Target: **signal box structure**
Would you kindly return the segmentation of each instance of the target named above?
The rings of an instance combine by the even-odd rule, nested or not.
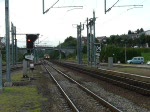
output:
[[[28,53],[32,53],[33,51],[34,46],[34,42],[38,39],[39,35],[40,34],[26,34],[26,45],[27,51]]]

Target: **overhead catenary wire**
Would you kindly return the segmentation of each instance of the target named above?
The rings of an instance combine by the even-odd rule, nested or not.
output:
[[[83,6],[59,6],[57,7],[52,7],[55,8],[73,8],[71,7],[83,8]]]
[[[44,10],[44,0],[43,1],[43,14],[47,13],[51,8],[70,8],[74,7],[74,9],[80,9],[78,8],[82,9],[84,7],[82,6],[61,6],[53,7],[60,1],[58,0],[49,8],[45,11]]]
[[[104,24],[110,21],[111,21],[119,16],[123,15],[123,14],[128,12],[128,11],[133,9],[136,8],[143,8],[143,5],[134,5],[136,4],[132,5],[122,5],[118,6],[120,5],[116,6],[115,6],[119,1],[119,0],[113,5],[111,6],[113,7],[110,7],[107,11],[107,12],[111,10],[111,8],[112,8],[115,7],[113,8],[117,7],[115,8],[119,7],[117,8],[126,7],[131,7],[122,12],[118,15],[113,18],[110,18],[110,19],[103,22],[102,24]],[[137,3],[140,4],[141,4],[147,0],[143,0],[141,3]],[[105,1],[106,1],[107,0],[105,0]]]
[[[67,10],[67,12],[77,9],[84,9],[82,8],[72,8],[74,9]]]
[[[113,6],[116,7],[134,7],[132,6],[137,7],[143,7],[143,5],[124,5],[120,6]]]

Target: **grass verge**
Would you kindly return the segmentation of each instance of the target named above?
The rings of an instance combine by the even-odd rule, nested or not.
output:
[[[3,91],[0,95],[0,112],[41,112],[42,104],[42,102],[46,101],[47,99],[42,97],[42,95],[38,94],[38,91],[36,86],[30,81],[26,78],[27,79],[22,78],[22,73],[17,73],[13,75],[12,76],[12,82],[15,83],[21,83],[28,82],[28,84],[23,86],[19,86],[5,87],[4,86]]]
[[[112,69],[114,70],[127,73],[137,74],[143,76],[149,76],[150,78],[150,73],[149,75],[150,71],[149,69],[140,69],[139,71],[139,68],[128,68],[124,67],[126,68],[116,68]]]
[[[40,112],[41,110],[41,103],[43,99],[44,101],[44,98],[38,94],[37,89],[33,86],[24,87],[20,86],[22,87],[8,87],[4,88],[3,94],[0,95],[0,111],[3,112],[14,112],[21,111],[36,112]]]

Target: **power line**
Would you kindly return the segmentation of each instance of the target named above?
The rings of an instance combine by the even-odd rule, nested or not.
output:
[[[133,7],[131,6],[138,7],[143,7],[143,5],[124,5],[120,6],[113,6],[116,7]]]
[[[128,9],[124,11],[112,18],[110,18],[102,23],[101,22],[102,25],[114,20],[120,16],[126,13],[130,10],[138,7],[134,7],[129,9]]]
[[[106,0],[105,0],[105,4],[104,2],[105,8],[105,15],[106,13],[106,12],[110,11],[113,7],[120,7],[118,8],[123,7],[133,7],[128,9],[127,10],[127,11],[132,9],[135,8],[142,8],[144,6],[142,5],[127,5],[115,6],[119,1],[119,0],[116,2],[115,3],[115,4],[111,6],[111,7],[106,10]],[[142,1],[144,2],[146,0]]]
[[[84,9],[82,8],[72,8],[74,9],[67,10],[67,12],[77,9]]]
[[[71,7],[79,8],[83,8],[83,6],[60,6],[56,7],[52,7],[55,8],[73,8]]]

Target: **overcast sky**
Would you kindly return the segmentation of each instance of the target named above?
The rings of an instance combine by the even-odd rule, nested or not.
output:
[[[143,5],[143,8],[123,7],[114,7],[106,14],[104,14],[104,0],[59,0],[59,2],[54,6],[83,6],[83,9],[79,9],[71,10],[73,8],[65,8],[61,9],[53,8],[43,15],[42,10],[42,1],[44,0],[9,0],[10,12],[10,22],[13,22],[17,29],[16,29],[18,34],[22,34],[39,33],[40,35],[39,41],[44,45],[56,46],[65,39],[70,36],[76,37],[77,30],[76,29],[74,24],[76,24],[85,23],[87,18],[92,18],[93,14],[93,10],[95,10],[96,18],[97,16],[96,25],[96,36],[109,36],[115,34],[119,34],[119,35],[123,34],[127,34],[129,29],[130,30],[134,31],[141,28],[145,30],[150,30],[150,16],[149,12],[150,10],[149,3],[150,5],[150,0],[119,0],[119,2],[115,5],[117,6],[128,5]],[[5,0],[0,0],[0,37],[3,37],[5,34]],[[25,46],[25,36],[23,36],[17,35],[18,43],[19,46],[21,47]],[[45,10],[53,5],[57,0],[45,0]],[[106,0],[107,2],[107,9],[111,7],[117,0]],[[81,35],[86,36],[86,26],[85,29]]]

